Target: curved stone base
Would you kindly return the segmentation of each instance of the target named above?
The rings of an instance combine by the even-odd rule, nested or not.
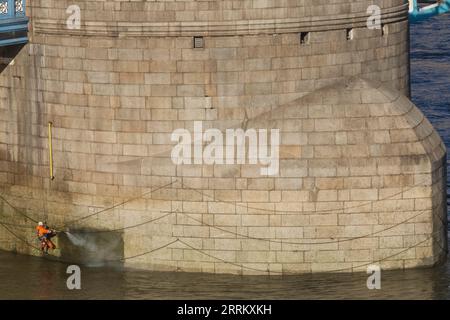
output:
[[[27,3],[30,20],[30,41],[0,76],[0,171],[1,217],[0,248],[36,255],[34,224],[27,216],[88,237],[103,248],[111,248],[112,255],[97,254],[101,257],[144,269],[246,274],[282,274],[328,271],[364,271],[368,264],[379,264],[384,268],[404,268],[435,264],[445,254],[445,148],[431,125],[408,99],[409,84],[407,7],[403,0],[384,0],[380,5],[383,14],[382,29],[367,29],[369,0],[317,4],[310,1],[245,0],[201,1],[77,1],[83,13],[80,29],[63,29],[70,0],[52,0]],[[173,149],[172,133],[179,128],[193,131],[196,124],[223,136],[227,129],[278,129],[280,135],[279,162],[273,175],[265,176],[260,166],[251,164],[175,165],[170,157]],[[76,250],[61,236],[59,255],[63,258],[91,255]],[[54,180],[49,180],[48,123],[52,121]],[[203,48],[193,48],[193,37],[203,36]]]
[[[376,82],[354,78],[319,90],[255,118],[242,122],[241,129],[280,129],[279,172],[272,176],[261,176],[261,165],[176,165],[172,163],[171,148],[138,161],[112,164],[116,170],[150,172],[151,188],[126,188],[122,197],[92,206],[83,205],[89,195],[81,196],[70,192],[42,191],[29,187],[11,186],[5,191],[10,202],[21,207],[37,208],[40,204],[49,214],[47,219],[63,228],[69,228],[82,236],[86,231],[91,239],[99,231],[114,232],[119,236],[120,252],[114,247],[116,261],[124,262],[126,266],[155,270],[246,274],[293,274],[309,272],[347,272],[364,271],[368,265],[380,265],[383,270],[434,265],[444,258],[446,249],[445,148],[439,136],[421,112],[403,95]],[[2,247],[30,253],[31,249],[9,234],[2,234]],[[10,221],[31,223],[3,204],[3,212],[10,213]],[[68,241],[60,253],[63,259],[72,250]]]

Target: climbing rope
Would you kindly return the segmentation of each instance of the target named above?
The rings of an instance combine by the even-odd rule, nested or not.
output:
[[[101,210],[83,217],[75,219],[71,221],[67,222],[60,226],[56,226],[55,229],[60,230],[66,227],[70,224],[73,224],[86,219],[90,218],[94,216],[111,210],[117,207],[121,206],[125,204],[144,197],[147,195],[160,190],[168,187],[176,183],[178,181],[176,180],[172,182],[165,185],[160,186],[147,192],[142,193],[140,196],[129,199],[126,200],[107,208]],[[39,222],[38,221],[27,215],[23,213],[23,212],[13,205],[5,198],[0,194],[0,198],[9,206],[15,211],[35,223]],[[147,224],[143,223],[138,225],[117,229],[115,230],[120,232],[120,230],[132,228],[140,225]],[[35,226],[29,226],[29,228],[35,228]],[[107,230],[103,231],[98,232],[106,232]],[[8,225],[14,225],[13,223]],[[146,223],[153,222],[150,221]],[[25,227],[24,225],[20,227]],[[15,225],[18,226],[20,225]]]
[[[118,232],[135,228],[148,224],[155,222],[171,215],[172,215],[172,212],[171,212],[162,216],[143,222],[138,224],[120,228],[115,229],[101,230],[92,230],[82,231],[83,234],[104,233],[115,232]]]
[[[173,213],[186,215],[185,216],[192,220],[212,228],[238,236],[250,239],[279,243],[299,245],[329,244],[355,240],[372,236],[386,231],[408,222],[421,215],[428,212],[436,208],[422,211],[416,215],[382,230],[361,236],[351,238],[332,240],[333,241],[315,242],[292,242],[280,240],[275,240],[264,238],[248,236],[244,234],[238,233],[206,223],[192,217],[187,213],[176,211],[160,211],[165,212],[169,214],[151,220],[134,225],[110,230],[103,230],[87,231],[84,233],[96,233],[115,232],[123,230],[135,228],[161,219]],[[333,211],[342,211],[355,208],[360,206],[354,206],[341,209],[335,209],[319,211],[293,211],[296,213],[304,213],[309,212],[317,214],[321,214]],[[93,214],[76,220],[78,220],[92,216],[112,209],[123,204],[137,199],[142,197],[142,194],[140,197],[136,197],[122,202],[109,208],[97,212]],[[182,184],[186,189],[195,191],[207,196],[217,202],[230,203],[239,208],[240,205],[235,202],[231,202],[218,200],[186,185]],[[394,197],[406,192],[417,186],[416,185],[408,189],[381,200],[370,200],[362,206],[365,206],[369,203],[380,201]],[[145,193],[143,195],[159,190],[175,183],[175,181],[164,186],[161,186],[155,189]],[[276,212],[276,210],[262,209],[271,212]],[[439,217],[440,221],[444,224],[444,222],[441,217]],[[308,240],[317,238],[303,238]],[[249,209],[249,207],[245,206],[240,206]],[[259,210],[261,208],[254,208]],[[330,239],[334,239],[331,236]],[[284,212],[288,211],[282,210]]]
[[[61,226],[58,228],[61,229],[67,226],[92,217],[102,213],[106,212],[123,205],[125,204],[142,198],[149,194],[153,193],[160,190],[168,187],[176,183],[178,181],[176,180],[172,182],[165,185],[163,185],[149,191],[145,192],[138,196],[121,202],[117,204],[107,208],[101,210],[89,215],[84,216],[80,218],[75,219],[65,223]]]
[[[408,222],[419,216],[429,212],[429,210],[425,210],[420,212],[420,213],[398,223],[381,230],[360,236],[340,239],[329,238],[334,240],[329,241],[315,242],[296,242],[280,240],[272,239],[268,238],[254,237],[250,236],[240,233],[235,232],[219,227],[209,224],[194,218],[183,212],[177,212],[177,213],[185,215],[190,219],[197,222],[209,227],[231,234],[237,236],[247,239],[264,241],[272,243],[288,244],[297,245],[320,245],[338,243],[346,242],[371,237],[395,228]],[[318,239],[316,238],[308,238],[302,237],[302,239],[310,240],[313,239]]]
[[[122,258],[114,260],[101,260],[101,262],[117,262],[124,261],[146,255],[156,251],[160,250],[169,246],[177,242],[179,240],[177,239],[173,241],[166,244],[162,246],[133,256],[127,257]],[[0,225],[4,228],[12,235],[28,246],[40,252],[42,252],[40,248],[35,246],[19,236],[12,231],[1,222],[0,221]],[[45,257],[52,257],[61,262],[71,262],[69,261],[65,261],[63,260],[59,257],[52,255],[48,255]]]
[[[117,259],[112,259],[100,260],[97,262],[102,263],[111,263],[124,262],[124,261],[133,259],[150,254],[168,247],[173,244],[179,241],[179,239],[176,239],[161,246],[151,250],[131,256]],[[53,261],[72,264],[77,263],[79,262],[73,261],[72,261],[59,257],[52,255],[43,256]]]
[[[196,251],[216,260],[228,264],[236,266],[243,269],[264,273],[266,272],[270,274],[281,274],[286,275],[291,274],[295,274],[297,273],[284,272],[276,271],[267,269],[267,270],[258,269],[241,264],[225,260],[217,257],[205,252],[205,250],[199,249],[178,238],[164,245],[159,247],[136,255],[113,260],[100,261],[103,262],[121,262],[150,254],[168,247],[173,244],[179,242],[183,244],[192,250]],[[327,270],[327,272],[332,273],[358,269],[367,266],[385,261],[401,254],[419,246],[429,240],[434,239],[435,235],[440,233],[442,231],[437,231],[425,239],[409,247],[391,255],[381,259],[355,266],[332,270]],[[6,227],[1,223],[0,223],[4,228],[14,236],[35,249],[39,251],[39,248],[35,247],[27,242],[26,240],[22,239]],[[63,260],[56,257],[56,261],[64,262]]]
[[[20,210],[18,209],[8,201],[5,197],[0,194],[0,199],[10,207],[18,213],[24,217],[36,223],[38,222],[38,221],[27,215]]]
[[[293,213],[297,214],[314,213],[316,214],[321,213],[331,213],[344,210],[350,210],[360,208],[373,203],[392,199],[428,182],[429,178],[424,180],[412,186],[384,198],[376,200],[369,200],[356,205],[344,208],[332,209],[325,209],[320,211],[308,210],[279,210],[285,213]],[[149,194],[171,186],[179,181],[177,180],[172,182],[158,187],[133,198],[128,199],[112,206],[98,211],[94,213],[69,221],[58,227],[55,229],[62,229],[67,226],[111,210],[125,204],[144,197]],[[263,212],[269,212],[273,213],[278,211],[275,209],[268,209],[237,204],[235,201],[218,200],[214,197],[196,189],[188,186],[181,181],[183,188],[193,191],[205,197],[217,202],[234,205],[236,207],[255,210]],[[9,202],[5,197],[0,194],[0,199],[4,201],[9,206],[14,210],[26,218],[36,223],[38,221],[24,213]]]
[[[41,251],[41,249],[33,245],[26,240],[22,238],[9,229],[4,223],[0,222],[0,225],[16,238],[23,242],[28,246],[39,251]]]
[[[94,231],[91,233],[111,232],[134,228],[146,224],[162,219],[174,213],[178,214],[182,214],[195,221],[207,226],[245,238],[250,239],[288,244],[297,244],[301,245],[310,244],[320,244],[337,243],[369,237],[394,228],[400,225],[408,222],[422,214],[428,212],[433,209],[425,210],[416,215],[382,230],[358,237],[339,239],[331,241],[321,242],[301,243],[279,240],[268,239],[264,238],[252,237],[243,234],[237,233],[209,224],[194,218],[184,212],[172,211],[160,211],[168,213],[160,217],[132,226],[111,230],[102,230]],[[261,272],[277,273],[277,272],[268,270],[262,270],[245,266],[237,263],[227,261],[207,253],[177,238],[176,240],[170,242],[165,245],[136,255],[115,260],[108,260],[103,262],[117,262],[135,258],[149,254],[167,247],[177,242],[180,242],[193,250],[201,252],[206,255],[219,261],[237,266],[246,269]],[[352,267],[328,271],[329,272],[336,272],[359,268],[376,262],[380,262],[407,251],[423,243],[433,237],[438,231],[431,236],[417,244],[388,257],[369,263],[364,264],[356,267]],[[133,198],[85,217],[73,220],[78,221],[106,211],[142,197],[150,193],[164,188],[176,182],[176,181],[142,194],[141,196]],[[9,229],[5,223],[0,222],[1,225],[12,235],[34,249],[40,251],[40,249],[27,242]],[[224,201],[219,201],[199,191],[183,185],[185,188],[199,192],[204,195],[213,199],[218,202],[226,202]],[[348,210],[349,208],[326,210],[322,212],[331,211],[339,211]],[[401,194],[408,191],[408,189],[399,193],[388,198]],[[442,224],[446,225],[442,218],[438,216]],[[371,203],[382,200],[372,200],[367,203]],[[436,243],[444,250],[438,240]],[[5,201],[9,205],[14,208],[9,202]],[[278,272],[284,275],[287,272]],[[239,206],[235,201],[233,204]],[[306,211],[295,211],[297,213]],[[267,210],[273,213],[274,210]],[[415,185],[409,189],[416,187]],[[259,210],[261,208],[254,208]],[[247,205],[245,208],[249,208]],[[317,211],[311,211],[317,213]],[[62,261],[57,258],[57,260]]]
[[[225,260],[212,255],[185,242],[186,241],[179,240],[179,242],[185,245],[189,248],[200,253],[223,263],[228,264],[244,269],[258,272],[263,273],[274,274],[287,275],[291,274],[296,275],[299,273],[290,272],[286,272],[266,269],[266,270],[259,269],[247,266],[237,263]],[[339,269],[329,270],[323,270],[329,273],[333,273],[342,272],[348,270],[352,270],[359,269],[363,267],[383,262],[388,260],[394,257],[402,254],[410,250],[419,246],[429,240],[435,237],[433,235],[439,232],[435,232],[424,240],[417,243],[405,249],[384,258],[370,262],[355,266],[347,267]]]
[[[422,185],[422,183],[429,181],[427,179],[419,183],[391,195],[387,197],[381,199],[375,200],[368,200],[358,205],[341,208],[335,209],[325,209],[320,211],[310,210],[284,210],[268,209],[243,205],[238,204],[236,201],[229,201],[217,199],[213,196],[211,196],[203,192],[188,186],[186,184],[182,183],[183,188],[193,191],[199,194],[216,202],[227,204],[235,205],[235,207],[246,209],[251,209],[257,211],[274,213],[278,211],[282,211],[284,213],[293,213],[297,214],[312,213],[331,213],[337,211],[350,210],[363,207],[376,202],[384,201],[392,199]],[[339,202],[344,202],[343,200]]]

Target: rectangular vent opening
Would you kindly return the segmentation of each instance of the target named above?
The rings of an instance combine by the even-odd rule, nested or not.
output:
[[[308,32],[301,32],[300,35],[300,44],[307,44],[309,43],[310,33]]]
[[[346,29],[346,36],[347,40],[353,40],[354,36],[354,30],[353,28],[350,28]]]
[[[194,48],[204,48],[204,38],[201,36],[194,36],[193,40],[193,44]]]

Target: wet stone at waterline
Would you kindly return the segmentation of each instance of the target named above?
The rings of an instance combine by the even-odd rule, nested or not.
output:
[[[81,263],[90,266],[97,266],[114,264],[118,264],[122,262],[124,249],[122,233],[118,232],[107,232],[100,230],[79,229],[61,233],[58,235],[59,244],[61,252],[61,260],[76,263]]]

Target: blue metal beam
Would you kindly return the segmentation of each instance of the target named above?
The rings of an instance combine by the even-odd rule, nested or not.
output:
[[[410,21],[413,22],[421,21],[430,17],[450,12],[450,0],[435,1],[436,3],[420,8],[417,0],[409,0],[410,6],[409,13],[410,17]]]
[[[21,17],[25,16],[25,11],[26,5],[25,0],[0,0],[0,19],[4,19]]]
[[[14,38],[10,39],[0,40],[0,46],[7,46],[20,44],[24,44],[28,42],[28,37],[17,37],[19,38]]]

